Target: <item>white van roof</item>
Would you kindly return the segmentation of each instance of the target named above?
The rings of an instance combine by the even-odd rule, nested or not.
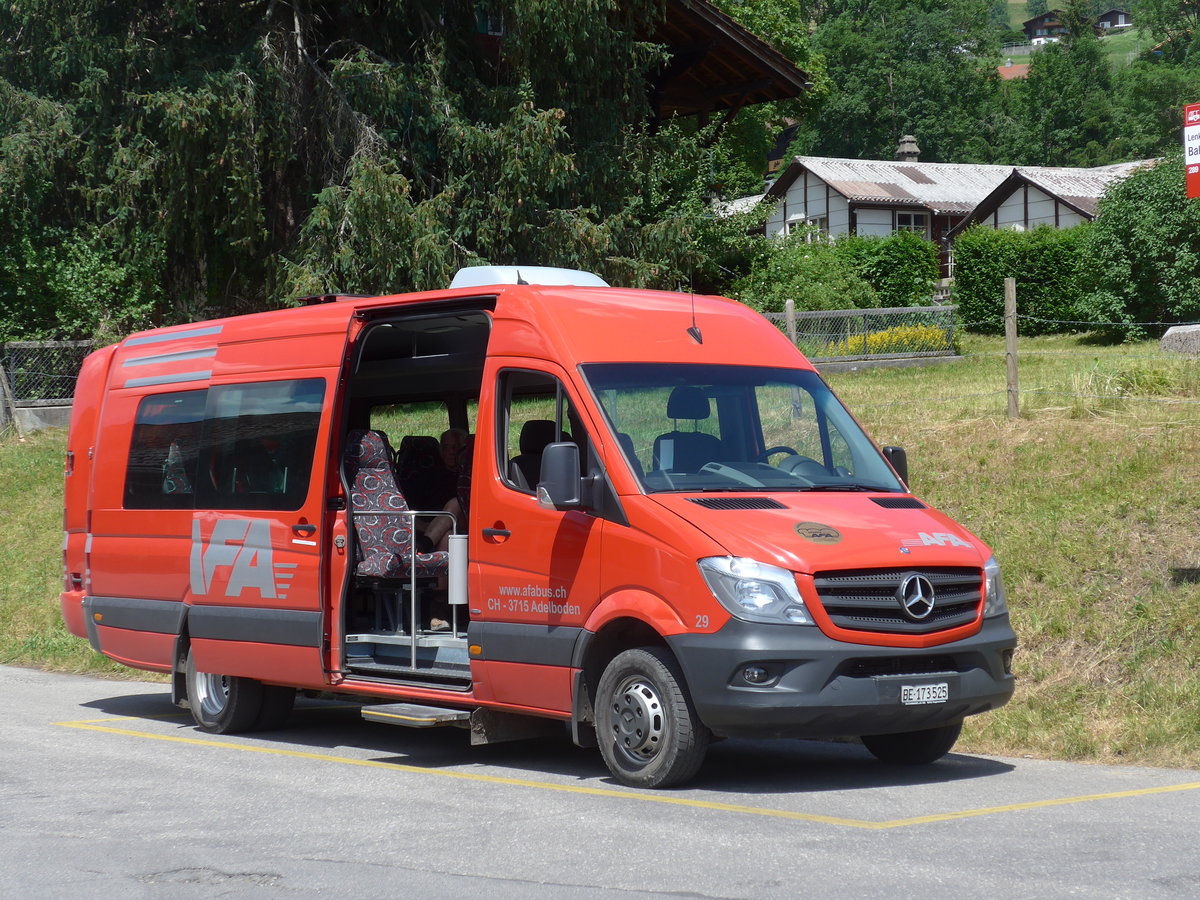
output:
[[[597,275],[586,271],[562,268],[534,266],[484,266],[461,268],[453,278],[449,288],[474,287],[504,284],[532,284],[557,286],[608,287],[608,283]]]

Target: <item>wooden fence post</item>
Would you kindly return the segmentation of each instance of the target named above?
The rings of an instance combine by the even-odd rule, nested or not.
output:
[[[1004,278],[1005,351],[1007,368],[1007,395],[1008,417],[1012,419],[1019,418],[1019,399],[1017,353],[1016,283],[1015,278]]]
[[[789,338],[794,346],[798,346],[797,331],[794,300],[788,299],[785,303],[785,315],[786,327]]]
[[[4,367],[0,359],[0,428],[5,427],[10,421],[16,430],[19,437],[24,437],[15,404],[15,400],[12,394]]]

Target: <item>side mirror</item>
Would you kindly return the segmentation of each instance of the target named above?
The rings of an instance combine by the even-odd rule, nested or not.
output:
[[[543,508],[561,510],[580,508],[582,504],[582,480],[580,474],[580,452],[577,444],[569,442],[550,443],[543,451],[537,492],[538,502]]]
[[[885,458],[889,463],[903,482],[906,488],[909,486],[909,478],[907,458],[905,450],[901,447],[895,446],[884,446],[882,451]]]

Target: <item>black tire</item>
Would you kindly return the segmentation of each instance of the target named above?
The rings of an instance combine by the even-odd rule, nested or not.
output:
[[[863,745],[879,760],[886,763],[909,765],[921,765],[934,762],[950,752],[959,737],[962,726],[962,722],[926,730],[891,734],[862,736]]]
[[[633,787],[658,788],[678,785],[693,777],[703,762],[711,735],[696,715],[681,672],[670,653],[659,647],[646,647],[624,651],[612,660],[603,673],[598,686],[596,706],[596,732],[602,756],[612,775],[622,783]]]
[[[185,664],[187,692],[191,714],[197,725],[204,731],[219,734],[232,734],[256,730],[263,712],[264,686],[254,679],[210,674],[197,670],[190,649]]]

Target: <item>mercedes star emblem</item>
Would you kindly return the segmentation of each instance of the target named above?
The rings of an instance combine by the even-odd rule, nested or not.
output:
[[[933,585],[927,577],[913,572],[903,579],[895,595],[903,613],[906,617],[915,622],[925,620],[933,611],[935,603],[935,593]]]

